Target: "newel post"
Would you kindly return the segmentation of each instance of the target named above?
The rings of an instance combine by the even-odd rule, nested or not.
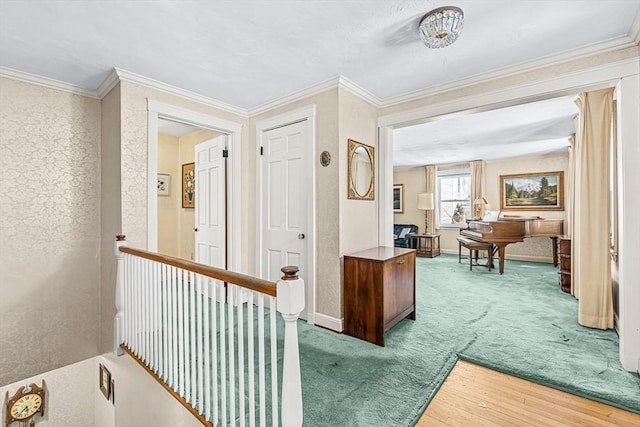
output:
[[[126,244],[125,235],[117,235],[115,245],[115,254],[117,262],[116,284],[115,293],[115,304],[116,314],[114,318],[114,346],[113,350],[115,355],[120,356],[124,353],[120,346],[124,341],[124,275],[124,254],[118,249],[122,246]]]
[[[302,427],[303,419],[302,393],[297,326],[297,320],[305,305],[305,296],[304,281],[297,276],[298,266],[286,266],[280,270],[285,274],[277,283],[277,311],[280,312],[285,322],[282,391],[282,399],[281,420],[283,427]]]

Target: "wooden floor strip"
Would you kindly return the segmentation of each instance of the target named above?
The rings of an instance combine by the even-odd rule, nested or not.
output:
[[[455,366],[417,424],[418,427],[433,426],[537,426],[563,427],[568,426],[599,426],[610,427],[617,426],[640,427],[640,415],[511,376],[460,360]]]

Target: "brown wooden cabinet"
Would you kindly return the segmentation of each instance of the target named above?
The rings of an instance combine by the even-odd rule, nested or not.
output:
[[[384,333],[405,317],[415,320],[415,250],[411,249],[384,247],[379,247],[344,256],[344,333],[383,346],[385,346]]]
[[[559,281],[562,291],[566,293],[571,293],[571,240],[569,236],[558,236],[558,246],[557,250],[559,261],[560,270],[559,275]]]

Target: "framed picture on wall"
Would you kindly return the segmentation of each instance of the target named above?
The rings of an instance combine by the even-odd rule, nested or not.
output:
[[[157,184],[158,196],[170,196],[171,178],[171,176],[167,174],[158,174],[157,179]]]
[[[195,208],[195,163],[182,164],[182,208]]]
[[[403,197],[404,193],[403,188],[403,184],[395,184],[393,187],[393,212],[396,213],[403,213]]]
[[[550,172],[507,175],[500,175],[501,195],[501,210],[564,210],[564,192],[563,171]]]
[[[103,364],[99,364],[99,387],[102,392],[107,400],[110,400],[111,396],[111,374],[107,368]]]

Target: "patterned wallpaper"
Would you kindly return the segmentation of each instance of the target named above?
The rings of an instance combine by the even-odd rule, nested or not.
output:
[[[0,219],[0,312],[2,316],[0,323],[0,385],[97,355],[98,340],[99,260],[100,226],[100,101],[11,80],[0,78]]]

